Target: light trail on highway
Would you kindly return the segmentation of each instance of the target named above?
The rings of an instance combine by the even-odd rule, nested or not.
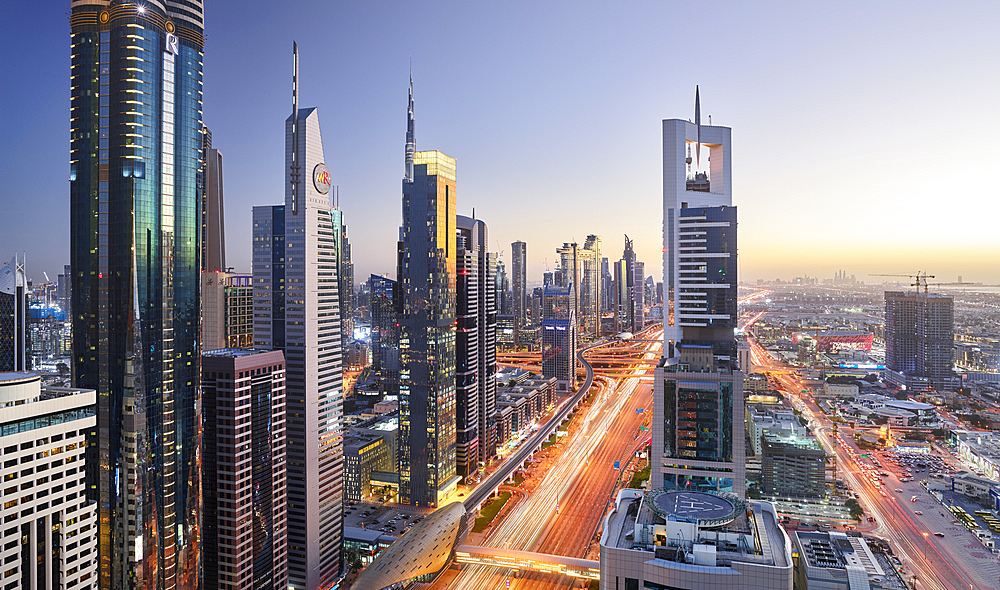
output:
[[[575,500],[574,496],[584,474],[590,482],[592,470],[597,470],[610,477],[612,486],[616,475],[611,464],[599,465],[594,462],[605,455],[599,450],[612,441],[606,440],[609,434],[628,437],[623,441],[614,441],[629,451],[637,441],[624,432],[623,417],[630,417],[635,431],[643,417],[634,411],[636,407],[646,407],[651,404],[651,386],[641,380],[649,370],[647,361],[660,358],[662,329],[657,329],[636,353],[645,363],[638,362],[631,376],[620,379],[608,379],[612,387],[602,386],[585,413],[573,427],[561,455],[536,488],[514,507],[483,544],[487,546],[528,551],[552,550],[568,547],[559,537],[572,538],[577,546],[574,552],[584,551],[593,531],[572,530],[576,523],[560,517]],[[466,566],[452,582],[443,587],[460,589],[500,588],[507,577],[494,569],[481,566]],[[512,580],[512,588],[566,587],[572,583],[547,576],[531,576],[531,579]],[[606,497],[602,497],[597,508],[602,517]]]

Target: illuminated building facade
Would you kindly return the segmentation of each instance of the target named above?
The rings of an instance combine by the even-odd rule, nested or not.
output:
[[[498,327],[495,286],[496,254],[487,251],[488,233],[486,224],[482,221],[459,215],[457,219],[458,234],[457,238],[458,258],[457,292],[456,379],[457,414],[456,434],[457,444],[457,473],[464,477],[475,472],[496,454],[496,426],[495,422],[496,402],[496,352]]]
[[[602,277],[601,272],[601,238],[592,234],[587,236],[583,247],[578,252],[580,274],[579,278],[580,286],[579,292],[580,300],[578,308],[579,316],[579,326],[582,336],[589,338],[594,338],[600,335]]]
[[[204,165],[202,110],[203,3],[199,1],[150,0],[139,3],[102,0],[71,0],[70,204],[74,375],[78,386],[98,391],[97,425],[88,434],[88,496],[98,504],[99,583],[102,588],[196,588],[199,582],[200,415],[198,323],[202,193]]]
[[[512,279],[513,311],[515,322],[515,333],[528,324],[528,307],[529,295],[527,291],[526,276],[526,243],[522,241],[516,241],[511,244],[512,260]]]
[[[400,361],[399,352],[401,295],[397,281],[376,275],[371,275],[369,280],[371,300],[370,304],[372,359],[373,370],[377,372],[380,383],[380,392],[385,395],[398,395]]]
[[[887,379],[908,389],[923,388],[929,386],[939,389],[956,386],[956,380],[953,370],[954,342],[954,299],[950,296],[930,293],[887,291],[885,295],[885,336]]]
[[[456,255],[456,161],[439,151],[423,151],[414,153],[413,178],[403,182],[403,217],[399,279],[402,298],[400,349],[401,368],[400,375],[399,459],[400,501],[405,504],[436,507],[452,493],[459,480],[456,470]]]
[[[342,578],[343,512],[343,406],[341,329],[336,238],[329,192],[333,184],[325,162],[317,108],[298,108],[298,53],[294,49],[293,114],[285,120],[285,204],[253,207],[254,347],[284,351],[286,363],[288,508],[288,583],[296,588],[330,588]]]

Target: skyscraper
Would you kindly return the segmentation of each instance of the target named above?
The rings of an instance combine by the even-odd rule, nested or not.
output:
[[[29,318],[27,284],[24,268],[24,262],[18,262],[16,256],[0,270],[0,372],[24,371],[29,369],[28,354],[28,333],[27,329]]]
[[[398,282],[378,275],[371,275],[369,280],[371,301],[370,311],[372,353],[372,367],[377,373],[380,384],[380,392],[384,395],[398,395],[399,389],[400,351],[399,352],[400,338],[401,295]]]
[[[77,386],[97,390],[97,425],[88,434],[88,495],[98,503],[100,588],[196,588],[199,572],[198,506],[200,497],[199,430],[199,290],[203,157],[202,89],[203,9],[202,0],[125,3],[102,0],[71,1],[70,203],[74,373]]]
[[[285,365],[282,352],[224,349],[203,352],[202,379],[204,411],[204,443],[203,460],[205,484],[202,518],[204,553],[204,586],[206,590],[231,589],[284,590],[288,587],[287,554],[286,408]]]
[[[476,471],[496,454],[496,374],[497,319],[495,277],[497,255],[487,251],[488,233],[486,224],[482,221],[459,215],[457,219],[458,235],[457,240],[458,256],[457,301],[458,326],[456,344],[457,430],[457,468],[459,475],[466,476]],[[472,451],[473,444],[475,440],[476,452]]]
[[[578,251],[580,274],[579,278],[580,286],[579,320],[581,333],[590,338],[600,337],[601,329],[601,289],[602,285],[601,268],[601,238],[592,234],[587,236],[583,248]]]
[[[574,388],[576,373],[576,353],[577,337],[575,291],[572,285],[560,286],[545,286],[542,305],[542,374],[548,378],[556,377],[560,389],[566,390]]]
[[[957,386],[953,365],[954,333],[954,299],[947,295],[920,293],[919,289],[914,292],[885,291],[885,315],[886,375],[889,380],[908,389],[923,388],[929,386],[939,389]]]
[[[635,260],[632,265],[632,287],[630,311],[631,319],[631,331],[636,334],[643,329],[644,323],[645,286],[644,273],[644,263]]]
[[[400,347],[401,367],[400,376],[399,457],[400,501],[411,505],[436,507],[454,490],[459,480],[456,471],[456,364],[455,341],[456,301],[456,160],[438,151],[415,152],[413,179],[403,181],[403,223],[401,231],[400,287],[403,296]]]
[[[518,333],[522,327],[526,326],[528,321],[528,295],[526,281],[526,243],[522,241],[516,241],[511,244],[512,275],[511,279],[513,299],[513,312],[515,323],[515,343],[519,340]]]
[[[335,228],[329,194],[332,182],[325,162],[317,108],[298,109],[298,52],[293,45],[293,114],[285,121],[285,204],[253,208],[254,346],[281,350],[285,353],[288,427],[288,582],[296,588],[326,588],[335,584],[342,574],[343,516],[343,405],[339,291]]]
[[[664,252],[665,283],[669,286],[671,313],[664,311],[664,355],[655,372],[651,472],[653,486],[674,489],[730,491],[742,497],[745,493],[745,457],[743,377],[738,368],[734,335],[737,318],[736,208],[731,206],[731,173],[730,128],[700,125],[700,106],[697,94],[695,123],[679,119],[663,120]],[[709,172],[700,169],[700,153],[703,145],[711,152]],[[644,286],[640,276],[634,275],[640,294]],[[693,174],[687,174],[686,168],[696,162]],[[691,145],[695,146],[696,159],[691,157]]]
[[[351,257],[351,248],[348,236],[347,226],[344,220],[343,212],[339,207],[339,203],[335,203],[332,215],[336,245],[338,272],[338,290],[341,314],[341,323],[342,345],[345,349],[353,340],[354,323],[353,318],[354,295],[353,274],[353,263]],[[337,197],[339,202],[339,193]]]
[[[614,280],[609,260],[606,256],[601,259],[601,312],[608,312],[614,311],[614,302],[615,298],[614,285]]]

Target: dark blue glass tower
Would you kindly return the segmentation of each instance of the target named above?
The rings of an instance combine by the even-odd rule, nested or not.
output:
[[[200,219],[203,132],[202,115],[203,8],[201,0],[145,0],[141,3],[92,0],[71,1],[71,140],[70,163],[73,362],[78,386],[98,390],[98,427],[88,435],[88,494],[98,502],[100,588],[197,588],[199,581],[199,355],[198,351]]]

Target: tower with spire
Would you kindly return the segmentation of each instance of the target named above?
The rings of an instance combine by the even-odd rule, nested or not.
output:
[[[405,163],[404,182],[413,182],[415,146],[415,133],[413,88],[412,71],[412,61],[411,59],[409,83],[409,96],[408,101],[407,126],[405,148]]]

